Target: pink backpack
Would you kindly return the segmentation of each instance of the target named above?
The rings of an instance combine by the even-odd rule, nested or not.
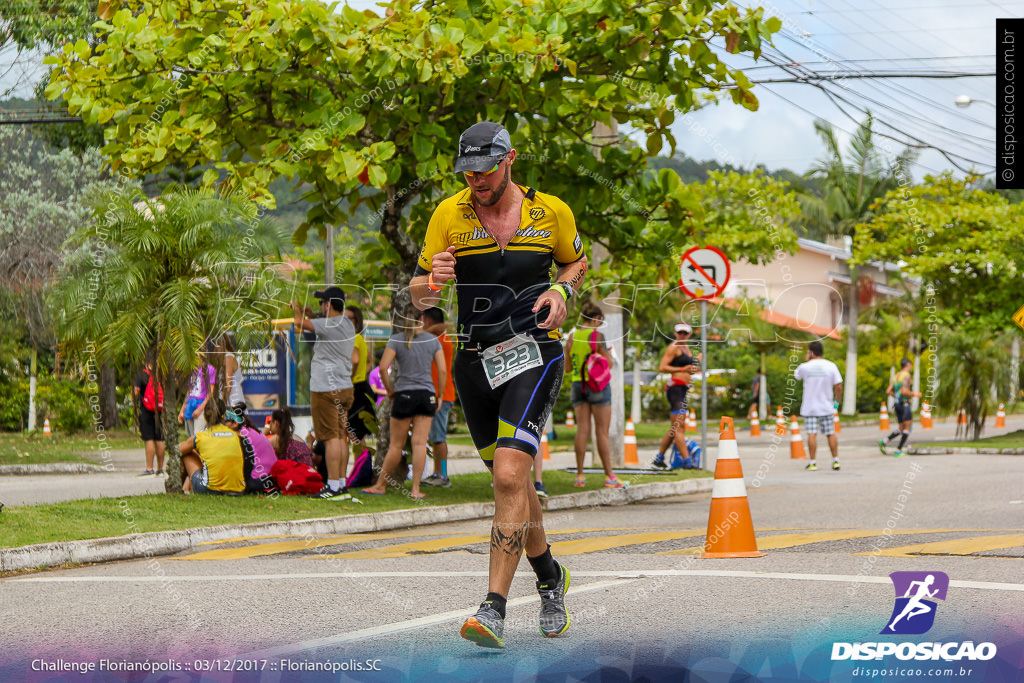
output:
[[[593,330],[589,340],[591,353],[585,358],[583,372],[583,382],[587,389],[596,392],[601,391],[608,386],[611,380],[611,369],[609,360],[599,353],[596,341],[597,331]]]

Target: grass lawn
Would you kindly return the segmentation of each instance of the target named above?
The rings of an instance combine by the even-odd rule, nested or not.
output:
[[[135,533],[267,521],[296,520],[419,507],[423,505],[435,506],[471,502],[487,502],[493,500],[489,473],[452,476],[453,486],[447,489],[423,488],[428,497],[423,501],[414,501],[393,488],[383,497],[361,495],[357,490],[352,491],[363,503],[323,501],[299,496],[279,496],[275,498],[259,496],[230,497],[212,496],[173,496],[161,494],[81,500],[34,506],[5,507],[0,515],[0,547],[15,547],[38,543],[117,536]],[[601,488],[603,475],[589,475],[586,490],[572,487],[574,475],[557,470],[544,471],[545,486],[551,496]],[[700,470],[683,470],[665,474],[627,477],[632,484],[712,476]]]
[[[910,445],[922,447],[955,447],[978,448],[1024,448],[1024,429],[1012,432],[984,438],[974,441],[969,440],[951,441],[929,442],[917,442]]]
[[[84,462],[99,463],[101,459],[100,443],[95,433],[84,432],[76,435],[55,435],[47,437],[37,433],[30,435],[19,433],[0,433],[0,465],[17,465]],[[141,448],[142,444],[138,436],[125,431],[116,431],[106,433],[106,442],[111,449]]]

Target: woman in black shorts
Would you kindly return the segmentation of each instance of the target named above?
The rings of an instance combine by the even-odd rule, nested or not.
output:
[[[413,473],[411,497],[415,499],[425,498],[419,487],[426,460],[426,449],[429,430],[435,414],[441,405],[438,396],[443,394],[447,377],[443,351],[436,336],[423,331],[421,323],[418,319],[413,327],[393,335],[389,340],[379,365],[381,379],[392,402],[390,424],[390,445],[377,481],[373,486],[362,490],[367,495],[384,495],[389,483],[399,488],[403,483],[395,479],[394,473],[400,461],[411,423],[412,429],[412,457]],[[431,372],[431,364],[437,366],[439,382],[436,395]],[[389,371],[391,364],[397,360],[397,381],[393,386]]]

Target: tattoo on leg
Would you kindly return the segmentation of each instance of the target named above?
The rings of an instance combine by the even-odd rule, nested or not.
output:
[[[507,534],[500,530],[498,522],[492,526],[492,533],[490,543],[491,550],[499,549],[506,554],[517,558],[520,557],[524,549],[528,530],[528,524],[524,523]],[[512,527],[514,524],[505,524],[506,527]]]

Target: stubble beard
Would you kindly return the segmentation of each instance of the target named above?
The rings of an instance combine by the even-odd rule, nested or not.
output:
[[[474,192],[474,200],[481,206],[488,207],[493,206],[501,200],[508,187],[510,179],[510,168],[506,165],[506,172],[501,184],[496,188],[491,191],[490,199],[486,201],[482,199]]]

